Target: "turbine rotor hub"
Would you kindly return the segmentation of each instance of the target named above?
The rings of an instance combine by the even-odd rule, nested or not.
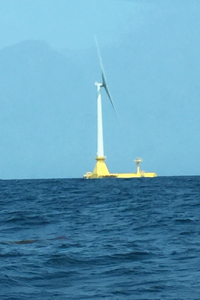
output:
[[[104,85],[101,83],[95,82],[95,85],[99,87],[102,87]]]

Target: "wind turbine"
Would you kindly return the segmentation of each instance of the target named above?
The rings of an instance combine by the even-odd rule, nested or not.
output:
[[[101,89],[104,88],[113,108],[115,111],[117,117],[118,117],[112,98],[107,85],[105,73],[99,48],[96,37],[94,35],[95,39],[98,53],[100,64],[101,69],[102,81],[101,83],[97,82],[95,82],[95,84],[97,88],[97,149],[96,164],[93,173],[89,172],[88,171],[84,177],[89,178],[97,178],[108,177],[112,177],[112,176],[109,172],[109,171],[105,162],[104,150],[103,135],[103,125],[102,110],[102,106]]]
[[[107,85],[105,73],[104,69],[100,52],[97,41],[96,36],[94,36],[95,38],[98,54],[100,63],[102,79],[102,82],[95,82],[95,84],[97,88],[97,152],[96,161],[97,161],[94,169],[93,172],[87,172],[84,176],[84,178],[104,178],[108,177],[123,178],[127,178],[150,177],[155,177],[158,175],[155,173],[145,173],[144,171],[140,171],[139,164],[142,160],[140,159],[136,159],[135,161],[137,164],[137,173],[110,173],[105,162],[104,150],[103,135],[103,127],[102,110],[102,106],[101,89],[104,88],[113,108],[119,121],[119,119],[110,93]]]
[[[110,93],[107,85],[105,73],[104,69],[100,52],[96,36],[94,36],[95,38],[97,48],[100,64],[101,69],[102,81],[101,83],[97,82],[95,82],[95,84],[97,87],[97,157],[101,157],[105,159],[104,154],[103,134],[103,128],[102,109],[101,89],[102,88],[104,88],[109,99],[113,108],[115,111],[117,117],[118,119],[118,116]]]

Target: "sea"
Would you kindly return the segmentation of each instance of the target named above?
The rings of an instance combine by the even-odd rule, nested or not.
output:
[[[117,300],[142,299],[200,299],[200,176],[169,177],[120,179],[113,178],[88,180],[84,179],[20,180],[0,180],[0,300],[42,300],[113,299]]]

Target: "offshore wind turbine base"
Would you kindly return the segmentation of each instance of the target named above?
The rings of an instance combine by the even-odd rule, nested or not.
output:
[[[84,178],[88,179],[101,178],[109,178],[107,177],[114,178],[134,178],[149,177],[147,178],[157,177],[157,174],[153,172],[149,172],[141,171],[140,168],[140,162],[142,162],[142,159],[140,158],[135,159],[134,162],[136,162],[137,166],[137,170],[136,173],[110,173],[105,162],[105,158],[107,157],[98,157],[97,155],[96,159],[97,161],[94,169],[93,172],[86,172],[88,173],[84,174]]]

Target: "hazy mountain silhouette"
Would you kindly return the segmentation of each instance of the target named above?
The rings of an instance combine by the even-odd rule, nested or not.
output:
[[[77,132],[87,134],[83,129],[83,123],[87,118],[82,111],[84,106],[83,97],[86,84],[84,80],[85,76],[83,68],[77,65],[64,55],[54,50],[46,43],[37,41],[26,41],[0,50],[0,117],[1,121],[0,138],[1,142],[0,153],[3,158],[0,168],[5,176],[9,176],[7,171],[9,164],[15,167],[15,171],[11,178],[19,178],[23,174],[29,173],[33,178],[39,174],[41,178],[48,173],[49,177],[66,176],[66,171],[68,167],[73,165],[72,154],[76,156],[77,147],[82,141],[77,139]],[[39,171],[42,163],[44,171]]]

